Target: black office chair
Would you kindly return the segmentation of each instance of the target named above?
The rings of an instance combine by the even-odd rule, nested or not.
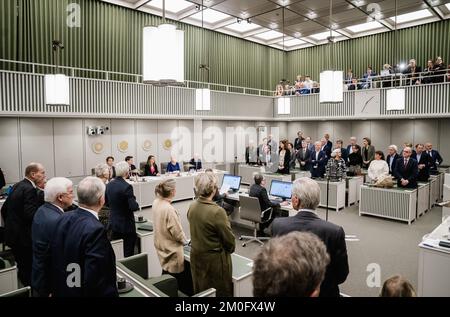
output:
[[[165,174],[167,170],[168,162],[164,162],[160,163],[161,170],[160,171],[161,174]]]

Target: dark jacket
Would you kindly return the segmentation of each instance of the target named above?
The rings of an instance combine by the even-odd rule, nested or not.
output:
[[[260,204],[261,210],[262,212],[270,207],[275,208],[280,206],[280,204],[275,202],[273,202],[269,199],[268,194],[266,188],[260,185],[254,184],[250,186],[249,195],[249,196],[258,198]]]
[[[327,158],[330,158],[331,156],[332,148],[333,147],[328,144],[332,142],[328,141],[329,143],[326,144],[322,147],[322,151],[326,154]]]
[[[283,168],[281,170],[280,167],[277,171],[277,173],[284,174],[289,174],[290,172],[290,168],[291,154],[289,150],[287,149],[286,148],[285,152],[283,164]]]
[[[294,149],[296,150],[300,150],[302,147],[302,142],[304,139],[303,137],[299,138],[297,138],[299,137],[295,138],[294,143]]]
[[[345,234],[343,228],[332,223],[320,219],[315,213],[307,211],[301,211],[293,217],[275,218],[272,225],[272,236],[279,236],[287,234],[294,231],[309,232],[317,235],[324,243],[330,256],[330,262],[326,270],[325,277],[320,288],[320,297],[340,297],[339,287],[346,279],[349,273],[348,259],[345,238]]]
[[[251,149],[248,145],[245,150],[245,158],[246,164],[256,163],[258,162],[259,152],[259,147],[254,147]]]
[[[32,226],[32,249],[33,251],[32,266],[31,285],[34,290],[38,292],[40,296],[47,297],[50,293],[51,286],[50,281],[51,272],[50,269],[51,264],[50,251],[50,245],[57,221],[62,216],[63,212],[56,206],[50,203],[46,202],[37,211],[34,216]]]
[[[298,161],[300,165],[300,169],[303,171],[308,171],[310,170],[310,166],[311,160],[310,162],[311,151],[308,149],[307,148],[304,154],[303,152],[303,148],[301,148],[296,154],[296,160]],[[306,165],[301,165],[302,162],[306,163],[304,164]]]
[[[418,168],[418,164],[416,160],[412,158],[409,158],[407,167],[404,166],[404,158],[399,158],[396,163],[396,166],[394,171],[394,175],[395,177],[398,181],[398,186],[400,187],[411,188],[416,188],[417,186]],[[409,182],[407,186],[402,186],[401,181],[402,178],[408,180]]]
[[[34,187],[29,180],[23,178],[23,180],[15,184],[10,195],[8,197],[6,203],[5,201],[6,207],[4,218],[5,222],[5,234],[6,244],[11,247],[20,246],[31,248],[31,228],[34,215],[39,207],[43,204],[38,194],[38,189]]]
[[[425,151],[431,156],[433,162],[433,166],[431,168],[432,171],[437,171],[438,169],[438,165],[441,165],[443,161],[443,159],[438,151],[433,149],[434,150],[429,151]]]
[[[64,213],[58,220],[56,224],[51,245],[51,254],[52,264],[51,268],[52,292],[52,297],[117,297],[118,293],[116,283],[116,276],[115,257],[114,252],[110,243],[106,236],[106,232],[102,224],[98,221],[96,217],[86,210],[79,208],[76,210]],[[72,276],[76,276],[77,270],[73,268],[73,263],[79,266],[81,279],[80,286],[70,287],[67,281],[73,281],[77,279]]]
[[[387,154],[386,161],[389,167],[389,172],[392,176],[394,174],[394,170],[396,165],[396,162],[400,157],[396,152],[394,156],[393,155],[393,160],[392,165],[390,165],[391,157],[392,156],[388,155]]]
[[[144,167],[144,176],[157,176],[158,172],[159,174],[157,164],[153,164],[154,172],[153,174],[151,171],[151,166],[148,164],[147,163]]]
[[[317,158],[316,157],[316,153],[317,152],[313,151],[310,156],[310,162],[309,160],[310,167],[311,177],[315,178],[319,177],[322,178],[325,172],[325,168],[327,161],[327,157],[325,153],[326,152],[320,151]]]
[[[6,183],[3,171],[2,171],[0,167],[0,191],[6,184]]]
[[[107,204],[110,208],[110,228],[113,232],[122,233],[131,233],[136,232],[134,216],[134,211],[139,210],[139,206],[134,195],[132,186],[125,180],[121,177],[119,177],[112,180],[106,187],[106,198]]]
[[[417,152],[414,156],[410,156],[413,158],[417,161],[418,165],[422,165],[420,164],[426,165],[421,169],[418,168],[418,175],[417,180],[421,182],[426,182],[429,180],[430,174],[430,169],[433,165],[433,161],[430,155],[429,156],[426,152],[422,152],[419,161],[418,158]]]
[[[189,163],[190,164],[189,169],[201,170],[202,168],[202,163],[200,159],[196,161],[192,158]]]
[[[367,154],[366,153],[365,146],[361,147],[361,154],[363,162],[365,161],[369,161],[369,163],[368,164],[364,164],[364,162],[362,167],[367,168],[370,166],[371,160],[372,162],[375,158],[375,147],[372,145],[368,145]]]
[[[343,160],[347,163],[348,159],[348,158],[349,153],[346,148],[340,148],[341,152],[341,156]]]

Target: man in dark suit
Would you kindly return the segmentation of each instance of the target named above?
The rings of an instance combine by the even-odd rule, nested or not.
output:
[[[347,162],[348,158],[348,153],[349,153],[346,148],[343,148],[343,140],[339,139],[337,140],[336,141],[336,148],[334,149],[340,149],[341,157],[344,161],[345,162]]]
[[[6,184],[6,183],[3,171],[2,171],[0,167],[0,191]]]
[[[326,141],[327,146],[330,150],[331,151],[333,147],[333,143],[329,140],[330,138],[330,136],[327,132],[325,135],[324,133],[324,137]]]
[[[408,79],[407,84],[410,85],[416,85],[421,83],[420,78],[420,77],[422,70],[421,66],[416,65],[416,61],[415,59],[411,59],[407,67],[404,72],[404,74],[406,74]]]
[[[30,163],[25,170],[25,178],[21,181],[15,184],[10,195],[5,203],[5,213],[4,217],[5,223],[5,237],[6,243],[11,249],[18,267],[18,276],[21,282],[25,286],[29,286],[31,282],[32,258],[32,249],[31,228],[34,215],[42,203],[38,193],[37,184],[45,184],[45,169],[40,163]]]
[[[353,136],[350,139],[350,143],[347,147],[346,149],[347,151],[347,158],[346,162],[348,162],[348,155],[350,155],[353,151],[353,146],[357,144],[357,138]]]
[[[134,248],[137,237],[136,232],[134,215],[134,211],[139,210],[139,206],[134,195],[133,188],[126,180],[128,173],[128,167],[126,162],[120,162],[116,164],[116,171],[117,177],[106,185],[106,202],[110,209],[110,227],[112,231],[112,239],[124,239],[124,256],[127,257],[134,254]]]
[[[114,157],[110,156],[109,155],[106,159],[106,164],[108,165],[109,171],[109,180],[116,177],[116,173],[114,165]]]
[[[431,156],[424,152],[424,145],[422,144],[417,144],[416,147],[416,151],[415,155],[410,156],[417,161],[418,165],[418,175],[417,180],[423,182],[428,182],[430,175],[430,169],[433,165],[433,161],[431,157]]]
[[[297,134],[297,138],[295,138],[294,145],[294,149],[297,150],[297,151],[301,149],[302,145],[302,141],[304,140],[303,133],[302,131],[298,131]]]
[[[98,219],[98,212],[102,207],[105,201],[105,184],[97,177],[87,177],[80,182],[77,189],[79,208],[61,215],[57,221],[51,244],[51,293],[53,297],[118,297],[116,282],[115,256],[110,242],[107,237],[105,228]]]
[[[322,145],[321,142],[316,142],[315,145],[315,151],[311,153],[308,163],[310,167],[311,178],[323,178],[325,171],[325,167],[327,162],[327,158],[325,153],[321,150]]]
[[[190,160],[189,164],[189,169],[200,170],[202,169],[202,162],[199,157],[199,154],[196,153],[192,159]]]
[[[59,218],[64,212],[64,210],[72,206],[73,198],[73,184],[68,178],[56,177],[48,181],[45,188],[45,202],[37,211],[34,216],[32,226],[32,243],[33,255],[32,262],[31,285],[33,291],[33,295],[37,297],[48,297],[51,289],[50,280],[51,272],[49,271],[51,263],[50,254],[50,243],[52,239],[56,223]]]
[[[126,156],[125,161],[128,163],[129,167],[129,171],[133,171],[136,170],[136,166],[134,165],[134,161],[133,156]]]
[[[427,143],[425,144],[426,152],[427,154],[431,156],[433,164],[431,168],[430,169],[431,174],[436,174],[438,171],[438,166],[442,164],[443,160],[443,159],[438,151],[433,149],[431,143]]]
[[[394,171],[396,164],[397,161],[400,157],[401,156],[397,154],[398,149],[396,145],[390,145],[388,149],[388,154],[386,158],[386,161],[389,167],[389,173],[392,175],[394,175]]]
[[[330,258],[330,262],[326,270],[325,277],[320,288],[320,297],[340,297],[339,285],[345,281],[349,273],[348,259],[345,238],[345,233],[342,227],[323,220],[319,218],[315,211],[320,201],[320,189],[318,183],[309,178],[301,178],[294,181],[292,192],[292,204],[294,209],[299,211],[296,216],[274,219],[272,226],[272,236],[279,236],[287,234],[293,231],[310,232],[317,235],[325,244]]]
[[[331,157],[332,148],[330,147],[325,138],[322,138],[321,141],[321,151],[323,151],[328,159]]]
[[[407,188],[417,188],[418,166],[417,161],[411,157],[412,153],[412,149],[409,147],[405,147],[403,150],[403,158],[399,158],[396,163],[394,174],[395,178],[397,178],[398,182],[398,187]]]
[[[307,148],[307,144],[305,140],[303,140],[301,146],[301,147],[297,152],[295,157],[297,161],[298,161],[300,166],[300,170],[305,171],[309,171],[310,169],[310,161],[311,151]]]
[[[263,219],[268,221],[260,224],[260,230],[259,235],[265,235],[264,231],[263,233],[264,228],[268,227],[278,211],[280,206],[280,203],[269,199],[267,191],[265,187],[266,183],[264,178],[262,174],[258,173],[254,175],[254,184],[250,188],[249,192],[249,196],[258,198],[261,210],[262,211],[272,207],[272,219]]]

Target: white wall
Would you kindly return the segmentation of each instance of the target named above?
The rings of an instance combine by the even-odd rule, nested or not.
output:
[[[155,155],[158,162],[169,161],[170,151],[163,148],[164,140],[176,137],[179,141],[174,140],[174,144],[194,151],[194,122],[190,120],[156,120],[82,119],[18,118],[0,118],[0,166],[5,173],[8,184],[21,180],[26,165],[33,161],[42,162],[46,168],[48,177],[63,176],[78,179],[82,176],[91,174],[91,170],[96,164],[104,162],[107,156],[113,155],[117,161],[123,160],[126,155],[134,156],[136,165],[145,161],[150,154]],[[385,151],[389,144],[402,145],[406,140],[415,144],[431,141],[441,153],[446,164],[450,163],[450,144],[448,136],[450,132],[450,118],[429,120],[383,120],[315,122],[266,122],[266,127],[279,127],[280,137],[287,137],[292,143],[298,130],[303,131],[305,136],[311,136],[314,141],[323,136],[325,132],[330,133],[333,143],[338,138],[343,138],[345,146],[350,136],[354,135],[361,139],[366,136],[371,138],[376,148]],[[262,124],[251,121],[216,121],[206,120],[201,122],[203,149],[226,154],[226,127],[243,130]],[[106,126],[110,128],[104,135],[88,136],[86,132],[87,126]],[[240,160],[244,160],[245,145],[239,148],[234,144]],[[122,141],[128,141],[128,149],[124,152],[119,151],[118,143]],[[101,143],[103,147],[99,154],[94,152],[93,147],[94,143]],[[147,152],[143,148],[143,142],[150,139],[152,146]],[[174,136],[171,132],[176,128],[181,128],[182,134]],[[213,137],[211,131],[222,132]],[[250,137],[246,135],[245,142],[249,141]]]

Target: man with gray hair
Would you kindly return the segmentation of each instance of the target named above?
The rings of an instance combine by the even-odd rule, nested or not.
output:
[[[52,284],[51,291],[52,297],[118,297],[116,279],[115,256],[111,244],[107,238],[106,231],[98,219],[98,213],[105,201],[105,185],[98,177],[87,177],[78,184],[77,192],[79,208],[63,214],[57,221],[51,244],[51,278]]]
[[[45,169],[41,163],[30,163],[25,170],[25,178],[13,186],[11,194],[9,195],[2,208],[2,213],[5,223],[5,237],[6,243],[11,249],[18,268],[18,276],[23,286],[29,286],[31,282],[32,258],[32,247],[31,230],[33,218],[38,208],[44,203],[39,197],[39,191],[38,186],[43,186],[46,180]]]
[[[294,209],[299,211],[296,216],[283,218],[276,218],[272,224],[272,236],[280,236],[295,231],[315,233],[325,243],[330,259],[330,263],[327,267],[325,277],[320,288],[320,297],[340,297],[339,285],[345,281],[349,272],[345,235],[343,228],[319,218],[315,211],[320,202],[320,188],[317,182],[309,178],[299,178],[293,183],[292,194],[292,204]]]
[[[133,186],[126,181],[129,173],[127,162],[123,161],[116,164],[116,178],[115,178],[109,182],[106,188],[106,198],[107,204],[110,208],[110,228],[112,231],[112,239],[123,239],[124,243],[124,256],[128,257],[133,255],[137,236],[135,224],[134,213],[135,211],[139,210],[139,206],[134,195]]]
[[[289,234],[271,239],[263,248],[254,261],[253,270],[253,291],[255,297],[318,297],[320,292],[320,286],[325,276],[326,268],[330,261],[326,247],[322,241],[314,234],[305,232],[291,232]]]
[[[73,183],[69,179],[61,177],[56,177],[49,180],[46,185],[44,192],[44,197],[45,203],[39,208],[34,216],[32,226],[32,247],[33,255],[32,262],[31,285],[33,291],[33,295],[37,297],[48,297],[50,293],[50,253],[49,248],[56,222],[63,213],[65,209],[71,207],[73,200]]]
[[[398,152],[398,149],[396,145],[390,145],[388,148],[388,154],[386,158],[386,161],[389,167],[389,174],[393,175],[396,164],[396,162],[400,157],[397,152]]]

